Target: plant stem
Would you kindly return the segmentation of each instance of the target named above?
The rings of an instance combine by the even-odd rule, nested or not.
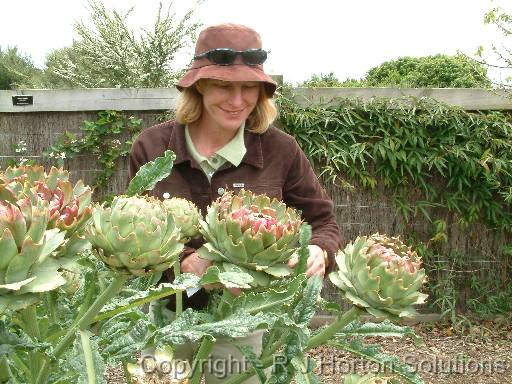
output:
[[[214,344],[214,342],[211,337],[205,336],[202,340],[198,350],[194,358],[192,366],[193,374],[189,381],[189,384],[199,384],[203,373],[203,363],[208,357]]]
[[[255,369],[251,366],[246,372],[232,376],[223,383],[225,384],[240,384],[250,378],[256,373]],[[262,359],[261,362],[262,368],[265,369],[269,367],[273,364],[274,360],[274,356],[269,356],[269,357]]]
[[[71,326],[66,334],[56,346],[53,352],[53,357],[58,359],[60,356],[69,346],[73,342],[77,329],[85,329],[92,321],[97,314],[105,304],[121,290],[129,276],[122,274],[116,274],[112,282],[107,288],[94,302],[82,317],[75,320],[74,324]],[[47,361],[45,361],[42,366],[37,377],[36,383],[43,384],[43,379],[48,366]]]
[[[358,318],[359,318],[363,311],[357,307],[353,306],[349,310],[342,315],[337,317],[336,321],[310,339],[309,340],[306,348],[309,349],[315,348],[325,343],[346,326]]]
[[[54,324],[58,322],[58,318],[57,314],[56,309],[57,292],[53,291],[49,291],[51,292],[47,292],[46,296],[48,307],[48,311],[51,323],[55,323]]]
[[[37,318],[36,305],[31,305],[21,311],[21,317],[23,325],[23,329],[32,339],[36,341],[40,341],[40,337],[39,324]]]
[[[180,317],[183,311],[183,293],[180,289],[176,293],[176,318]],[[174,270],[174,277],[175,279],[179,277],[181,273],[180,269],[180,265],[179,261],[176,261],[173,266]]]
[[[89,337],[88,331],[83,330],[79,330],[81,340],[81,344],[84,355],[84,357],[86,368],[88,384],[96,384],[95,375],[95,368],[92,353]]]

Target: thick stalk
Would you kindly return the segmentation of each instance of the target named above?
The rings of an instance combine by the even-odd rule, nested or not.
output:
[[[256,372],[254,368],[250,367],[246,372],[232,376],[223,383],[224,384],[240,384],[251,378]],[[261,364],[263,369],[265,369],[273,365],[274,360],[274,356],[270,356],[261,360]]]
[[[94,302],[82,317],[74,322],[66,334],[56,346],[53,352],[53,357],[58,359],[63,352],[70,346],[75,336],[77,329],[83,329],[89,325],[97,314],[105,304],[121,290],[129,276],[122,274],[116,274],[112,282],[107,288]],[[48,367],[47,361],[45,361],[39,372],[36,383],[43,384],[43,378]]]
[[[51,323],[55,323],[54,324],[58,322],[58,315],[56,309],[57,296],[57,292],[55,291],[51,291],[46,294],[46,301],[48,306],[48,310],[49,316]]]
[[[41,336],[40,335],[39,324],[37,318],[36,305],[31,305],[21,311],[21,317],[23,325],[23,329],[32,339],[36,341],[40,341]]]
[[[199,384],[203,373],[203,363],[209,356],[215,342],[208,336],[204,336],[202,340],[198,350],[194,358],[192,366],[192,376],[189,381],[189,384]]]
[[[96,378],[95,369],[92,350],[91,348],[89,336],[88,331],[80,330],[81,345],[83,353],[84,353],[84,357],[86,368],[88,384],[96,384]]]
[[[179,289],[176,293],[176,318],[180,317],[183,311],[183,292]],[[179,260],[174,263],[174,277],[175,279],[179,277],[181,273]]]
[[[337,317],[336,321],[310,339],[309,340],[306,349],[312,349],[324,344],[336,334],[349,324],[358,318],[359,318],[363,311],[357,307],[353,306],[350,310],[346,312],[341,316]]]

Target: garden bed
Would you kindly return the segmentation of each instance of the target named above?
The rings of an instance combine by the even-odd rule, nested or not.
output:
[[[412,339],[385,338],[375,337],[366,339],[368,343],[375,343],[382,346],[382,352],[398,356],[404,362],[408,362],[416,368],[423,378],[426,384],[507,384],[512,383],[512,324],[505,318],[495,321],[473,321],[462,324],[458,330],[447,324],[440,323],[432,324],[422,324],[413,326],[415,331],[423,340],[423,345],[416,345]],[[321,383],[328,384],[334,384],[343,383],[343,376],[347,373],[356,372],[361,373],[377,369],[376,365],[354,357],[348,353],[328,346],[323,346],[312,350],[308,355],[317,362],[316,370],[320,377]],[[108,384],[118,384],[125,383],[121,369],[112,369],[108,373]],[[154,382],[165,384],[162,380]]]

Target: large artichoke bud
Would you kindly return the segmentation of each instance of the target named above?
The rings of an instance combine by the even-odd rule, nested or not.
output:
[[[172,197],[174,198],[163,200],[165,207],[172,213],[176,226],[179,227],[182,241],[186,243],[192,239],[200,236],[199,229],[199,220],[201,217],[199,210],[192,202],[182,198]]]
[[[92,190],[80,180],[73,186],[69,179],[69,172],[53,167],[47,175],[42,166],[24,166],[20,167],[9,167],[4,173],[0,173],[0,196],[10,201],[19,199],[22,194],[45,201],[49,203],[50,218],[48,228],[57,228],[67,231],[67,237],[72,236],[74,232],[82,229],[91,215],[91,202]]]
[[[237,194],[227,192],[208,207],[206,221],[200,221],[201,232],[208,242],[197,251],[201,257],[215,261],[222,271],[231,271],[235,265],[251,275],[254,280],[251,284],[255,286],[267,286],[272,278],[288,276],[291,272],[287,264],[289,260],[298,247],[299,231],[302,221],[298,212],[276,199],[271,199],[265,195],[255,195],[249,191],[242,190]]]
[[[336,260],[339,270],[328,275],[332,283],[341,288],[347,298],[355,305],[363,308],[371,314],[377,317],[403,317],[414,316],[418,312],[411,306],[424,303],[427,295],[418,291],[426,281],[425,271],[421,266],[421,258],[397,237],[389,237],[385,235],[375,234],[368,237],[364,236],[358,238],[337,253]]]
[[[46,230],[49,219],[49,210],[48,203],[38,200],[34,205],[27,196],[15,204],[0,199],[0,313],[4,312],[7,308],[12,310],[21,309],[37,301],[37,293],[50,291],[64,284],[65,280],[58,271],[60,264],[53,258],[48,256],[63,243],[65,234],[58,229]]]
[[[131,197],[117,196],[113,200],[111,206],[95,205],[93,209],[92,222],[86,228],[86,237],[92,244],[99,258],[116,271],[141,276],[152,273],[164,271],[177,261],[184,246],[180,241],[180,235],[179,228],[175,225],[172,213],[167,210],[161,201],[151,197],[135,196]]]

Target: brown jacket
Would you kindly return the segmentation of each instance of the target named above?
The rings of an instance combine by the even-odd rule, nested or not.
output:
[[[173,196],[185,198],[195,203],[204,215],[208,205],[227,190],[238,190],[242,188],[257,193],[263,193],[282,200],[287,204],[301,210],[303,218],[312,226],[313,235],[310,244],[315,244],[327,251],[329,259],[329,272],[334,265],[334,254],[341,244],[340,232],[336,223],[333,203],[321,186],[307,158],[296,142],[294,138],[274,127],[270,127],[264,134],[257,134],[246,131],[244,138],[247,151],[240,165],[235,167],[229,163],[224,164],[213,176],[210,183],[198,164],[193,159],[186,149],[184,126],[173,121],[168,121],[144,130],[133,144],[129,159],[128,177],[130,180],[141,166],[163,154],[168,149],[175,151],[176,157],[171,175],[157,184],[150,194],[161,199],[166,192]],[[197,308],[203,306],[206,295],[198,293],[191,298],[190,306]],[[189,254],[202,244],[196,240],[188,244],[185,254]]]

